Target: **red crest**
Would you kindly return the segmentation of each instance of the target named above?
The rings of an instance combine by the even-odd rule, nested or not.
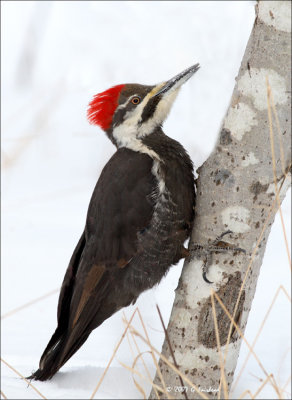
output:
[[[87,113],[87,118],[91,124],[99,125],[103,130],[107,130],[110,127],[114,113],[118,104],[118,99],[121,91],[125,85],[124,84],[118,85],[111,88],[105,91],[94,96],[92,100],[89,104],[89,107]]]

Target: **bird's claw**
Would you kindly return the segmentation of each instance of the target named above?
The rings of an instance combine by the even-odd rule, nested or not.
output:
[[[209,284],[213,284],[215,282],[211,282],[207,277],[207,272],[208,271],[204,270],[204,268],[206,264],[206,262],[203,267],[203,271],[202,275],[205,282]]]
[[[227,230],[217,237],[214,241],[209,244],[205,245],[196,244],[196,243],[192,244],[189,249],[190,251],[196,253],[200,258],[200,255],[204,255],[204,260],[202,276],[205,282],[209,284],[213,284],[207,277],[208,269],[212,263],[213,253],[223,253],[227,252],[231,250],[235,253],[240,252],[246,253],[246,250],[235,246],[229,243],[220,240],[226,235],[234,233],[230,230]]]

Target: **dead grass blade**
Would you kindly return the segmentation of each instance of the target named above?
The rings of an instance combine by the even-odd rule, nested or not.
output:
[[[214,292],[214,295],[224,311],[230,320],[232,325],[234,326],[251,353],[255,358],[259,366],[262,370],[265,376],[269,376],[269,375],[263,365],[259,359],[257,355],[251,347],[241,330],[240,328],[233,318],[216,292]],[[270,374],[271,380],[272,386],[273,386],[278,396],[279,396],[279,388],[277,384],[275,383],[274,377]],[[272,382],[272,378],[273,380],[274,382]]]
[[[135,366],[137,362],[140,358],[144,361],[143,358],[143,354],[149,353],[150,355],[151,353],[151,351],[144,351],[146,352],[141,352],[135,357],[132,367],[134,371],[135,367]],[[143,389],[138,383],[133,376],[133,379],[136,386],[144,396],[145,400],[146,399],[146,395],[144,390]],[[150,379],[151,384],[153,384],[153,381]]]
[[[39,297],[12,310],[2,315],[1,318],[2,319],[6,318],[36,303],[58,292],[61,289],[57,288],[59,289],[55,289]]]
[[[278,208],[281,210],[279,198],[279,194],[286,178],[288,174],[286,171],[283,175],[282,184],[281,182],[279,190],[276,183],[275,185],[276,193],[276,198],[271,206],[270,210],[263,227],[261,231],[255,247],[252,253],[250,261],[244,276],[242,284],[239,291],[233,314],[233,322],[235,317],[238,307],[241,295],[249,272],[254,260],[256,252],[262,239],[264,233],[267,227],[268,223],[271,218],[273,214],[274,209],[278,203]],[[224,357],[224,366],[226,363],[227,357],[230,340],[231,336],[232,328],[232,321],[230,324],[228,335]],[[290,267],[291,269],[291,261],[286,234],[285,232],[284,234],[286,246]],[[281,220],[284,233],[286,228],[284,226],[283,219],[281,211],[280,212]],[[272,149],[273,169],[275,164],[275,157],[274,152]],[[270,124],[270,130],[272,129]],[[269,98],[268,103],[269,105]]]
[[[163,320],[162,315],[159,307],[157,303],[156,306],[159,316],[161,322],[165,335],[171,354],[174,364],[177,369],[179,369],[179,367],[176,361],[175,357],[171,343],[168,333]],[[186,399],[187,400],[188,400],[188,397],[186,392],[185,389],[182,393]],[[182,387],[184,386],[183,380],[182,380],[181,376],[178,376]]]
[[[129,326],[131,332],[138,337],[151,348],[152,351],[158,355],[161,359],[163,361],[175,372],[182,377],[185,382],[198,394],[199,394],[201,398],[206,399],[210,399],[203,393],[205,392],[200,392],[196,385],[193,384],[188,377],[177,369],[165,356],[161,353],[145,338],[131,325]]]
[[[244,399],[245,399],[247,394],[250,395],[251,399],[255,399],[254,398],[250,390],[245,390],[241,395],[239,398],[239,400]]]
[[[271,380],[273,376],[271,375],[273,374],[271,374],[266,377],[266,378],[262,383],[256,392],[254,393],[253,398],[257,398],[257,397],[262,390],[266,385],[268,382],[272,383]]]
[[[137,309],[138,308],[136,308],[133,313],[118,343],[115,348],[109,361],[103,373],[90,397],[90,399],[93,399],[101,384],[114,358],[116,353],[122,342],[125,336],[130,324],[132,321],[136,313]]]
[[[134,374],[138,375],[140,378],[146,380],[146,381],[151,383],[151,384],[156,390],[162,392],[160,393],[168,394],[166,393],[165,393],[163,388],[162,388],[156,384],[150,379],[150,381],[146,376],[142,374],[137,370],[136,370],[120,361],[118,361],[122,367],[123,366],[126,369],[133,373]],[[170,399],[172,399],[171,397]]]
[[[138,314],[144,331],[147,342],[151,350],[151,352],[152,358],[156,368],[156,370],[158,374],[164,390],[168,398],[170,398],[170,396],[168,392],[167,391],[164,379],[157,361],[154,353],[152,350],[150,341],[148,333],[146,328],[141,314],[138,308]]]
[[[291,268],[291,259],[288,242],[285,227],[281,208],[281,204],[279,194],[277,183],[276,160],[274,142],[274,138],[272,118],[271,107],[271,101],[273,101],[271,86],[270,88],[268,77],[266,77],[267,92],[268,114],[269,123],[270,141],[272,158],[273,172],[275,189],[276,197],[278,203],[278,207],[280,215],[281,221],[284,237],[290,268]],[[282,168],[285,174],[284,156],[282,143],[280,138],[280,150],[282,147],[281,158],[282,164]],[[278,136],[281,138],[279,123],[278,118],[275,119],[278,121]],[[273,102],[274,114],[277,115],[277,113]],[[283,162],[282,160],[283,156]]]
[[[46,400],[47,399],[32,383],[28,380],[18,371],[7,362],[3,359],[1,357],[1,361],[16,374],[24,380],[38,395],[42,398]]]
[[[291,380],[291,375],[287,380],[284,385],[281,389],[281,393],[282,393],[286,392],[286,388],[290,382]],[[290,399],[291,397],[291,393],[289,393],[290,395]]]
[[[233,325],[235,316],[237,311],[241,295],[247,279],[248,274],[254,261],[255,255],[263,236],[269,222],[273,214],[274,208],[275,208],[277,204],[277,200],[275,199],[271,207],[268,215],[266,219],[263,227],[261,231],[255,247],[253,251],[247,268],[241,285],[237,299],[233,313],[232,319],[230,324],[226,345],[226,349],[224,355],[224,366],[226,363],[228,353],[228,351],[231,335]],[[285,175],[281,184],[280,191],[284,182],[287,175]]]
[[[211,295],[212,311],[214,323],[216,339],[217,346],[219,354],[220,370],[220,381],[218,395],[218,399],[222,398],[221,397],[221,384],[223,384],[224,398],[224,399],[228,399],[229,398],[228,393],[228,386],[226,381],[225,370],[224,362],[223,361],[221,347],[220,338],[218,326],[218,322],[216,312],[214,300],[214,291],[215,290],[211,289]]]
[[[268,309],[268,310],[265,315],[259,329],[255,338],[252,344],[251,345],[251,349],[254,349],[256,343],[260,335],[273,307],[280,292],[282,290],[283,292],[288,298],[291,302],[291,299],[288,294],[284,287],[282,286],[283,285],[279,286]],[[235,387],[236,387],[243,372],[245,368],[249,358],[251,354],[250,350],[247,355],[239,373],[235,382],[232,386],[232,391],[234,391]]]
[[[154,384],[150,373],[144,360],[144,359],[142,355],[141,359],[145,370],[148,378],[152,383],[152,386],[155,392],[156,398],[159,400],[160,398],[159,394]],[[138,344],[132,332],[131,333],[130,331],[131,337],[135,345],[138,354],[141,354],[141,352]],[[127,332],[127,336],[129,343],[129,344],[131,348],[129,337],[128,339],[128,335],[129,329]],[[133,350],[132,349],[133,358],[135,358]],[[126,320],[125,312],[124,314],[123,312],[124,318]]]
[[[133,381],[135,385],[144,398],[145,400],[146,398],[145,392],[144,390],[141,386],[136,380],[133,373],[132,374]],[[126,335],[127,339],[130,349],[131,353],[133,357],[135,363],[135,361],[136,357],[130,341],[129,334],[128,329]],[[144,362],[143,358],[143,354],[142,352],[138,354],[141,355],[141,358]],[[123,312],[124,317],[125,319],[125,315]]]
[[[1,391],[1,396],[5,399],[7,399],[7,397],[3,392],[1,389],[0,393]]]

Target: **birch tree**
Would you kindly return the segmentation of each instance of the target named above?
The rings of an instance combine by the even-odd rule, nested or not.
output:
[[[221,239],[243,249],[246,253],[229,250],[225,253],[214,253],[207,274],[208,279],[214,283],[209,284],[202,279],[202,266],[207,257],[204,251],[193,252],[185,262],[178,286],[167,330],[169,339],[164,341],[162,354],[173,363],[172,350],[178,367],[198,388],[199,392],[192,390],[187,390],[187,399],[200,398],[200,391],[211,398],[218,396],[218,389],[225,398],[231,386],[242,339],[251,307],[271,225],[290,184],[291,172],[290,109],[290,33],[291,5],[290,1],[260,1],[256,6],[256,18],[241,65],[229,107],[221,128],[216,146],[209,158],[199,169],[197,184],[196,217],[189,248],[199,244],[208,247],[213,240],[227,230],[233,231]],[[177,374],[160,359],[159,365],[171,398],[185,398],[185,394],[173,390],[182,384]],[[154,382],[161,385],[160,378],[156,375]],[[156,398],[153,390],[149,398]]]

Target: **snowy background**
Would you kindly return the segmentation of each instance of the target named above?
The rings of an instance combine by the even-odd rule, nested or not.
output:
[[[1,2],[2,16],[2,226],[2,317],[2,358],[25,376],[37,368],[39,359],[56,326],[57,293],[9,315],[7,313],[60,287],[69,259],[83,229],[89,199],[102,168],[115,150],[101,129],[89,125],[86,119],[86,109],[92,95],[120,83],[154,84],[170,78],[196,62],[201,63],[201,69],[183,88],[164,126],[166,134],[182,142],[197,167],[205,160],[212,149],[231,96],[235,80],[254,20],[254,2],[137,2],[81,2],[12,1]],[[121,311],[92,333],[87,342],[49,383],[34,383],[47,399],[84,399],[90,397],[124,329]],[[280,387],[286,387],[285,397],[290,399],[290,303],[281,289],[254,350],[269,374],[273,373]],[[271,233],[246,332],[247,340],[252,343],[275,294],[281,285],[290,292],[290,273],[280,220],[277,216]],[[169,316],[182,264],[175,266],[158,287],[143,294],[137,303],[154,346],[160,350],[164,337],[154,304],[159,303],[165,322]],[[133,356],[125,338],[95,398],[143,398],[135,386],[131,373],[120,365],[119,361],[132,366]],[[19,399],[41,398],[2,362],[2,391],[8,398]],[[246,389],[255,392],[264,378],[255,359],[251,356],[235,387],[233,397],[238,398]],[[290,194],[282,204],[288,239],[290,235]],[[276,398],[275,392],[268,383],[257,398]],[[238,375],[247,354],[247,348],[243,343],[237,371]],[[145,359],[153,375],[154,369],[150,356],[146,354]],[[147,395],[151,385],[139,380]],[[128,319],[134,307],[124,310]],[[133,324],[142,332],[137,318]]]

